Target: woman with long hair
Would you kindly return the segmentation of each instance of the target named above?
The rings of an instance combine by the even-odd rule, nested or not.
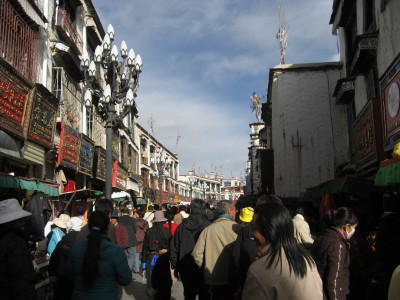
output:
[[[316,299],[323,300],[322,283],[313,259],[306,249],[297,243],[294,237],[293,223],[290,214],[284,206],[274,203],[267,203],[256,207],[254,217],[252,222],[254,238],[258,241],[258,259],[251,264],[243,290],[242,299],[282,299],[301,300],[305,299],[312,300]]]
[[[350,262],[349,245],[348,241],[352,236],[358,223],[358,219],[350,208],[343,207],[336,210],[329,210],[323,217],[323,224],[325,228],[322,234],[318,236],[314,242],[311,250],[317,265],[318,270],[323,282],[324,295],[324,299],[346,300],[346,296],[349,292],[349,266]]]
[[[71,260],[74,284],[73,299],[79,300],[80,299],[88,300],[92,299],[101,300],[118,300],[117,289],[117,284],[125,286],[131,282],[132,278],[132,274],[127,262],[125,254],[122,248],[111,241],[107,234],[109,222],[109,217],[104,213],[99,211],[95,211],[90,214],[88,222],[88,226],[90,233],[86,239],[75,244],[72,249]]]

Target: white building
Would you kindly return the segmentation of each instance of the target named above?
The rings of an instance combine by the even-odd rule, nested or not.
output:
[[[274,181],[275,193],[281,197],[298,197],[307,190],[305,189],[335,178],[335,171],[337,167],[349,161],[348,153],[349,149],[348,126],[344,107],[336,104],[332,96],[336,82],[340,75],[341,63],[294,64],[279,65],[274,68],[270,69],[268,91],[268,101],[272,101],[272,146],[274,154]]]
[[[221,200],[238,200],[240,196],[242,196],[244,193],[243,189],[245,185],[245,180],[241,178],[234,177],[232,178],[223,178],[222,180],[221,195]]]

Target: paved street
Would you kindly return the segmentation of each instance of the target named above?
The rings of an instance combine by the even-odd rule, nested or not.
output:
[[[138,274],[133,274],[133,280],[131,284],[123,289],[123,295],[122,300],[129,300],[133,299],[138,300],[142,300],[146,299],[146,280],[143,281],[142,277]],[[178,281],[173,285],[172,290],[171,300],[180,300],[184,299],[183,294],[183,287],[181,282],[179,281]]]

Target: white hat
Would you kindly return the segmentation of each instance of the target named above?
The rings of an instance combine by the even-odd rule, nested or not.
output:
[[[68,232],[72,230],[73,231],[80,231],[82,227],[83,221],[83,220],[78,217],[72,217],[71,219],[66,222],[67,233]]]
[[[22,218],[27,217],[32,215],[31,213],[22,209],[17,199],[13,198],[12,199],[8,199],[6,200],[0,201],[0,224],[8,223],[9,222]]]
[[[55,225],[61,228],[65,229],[67,227],[66,222],[70,220],[70,218],[69,216],[65,214],[61,214],[58,218],[56,218],[53,220],[54,224]]]

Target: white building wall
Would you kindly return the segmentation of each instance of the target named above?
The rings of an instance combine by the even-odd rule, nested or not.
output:
[[[355,104],[356,116],[358,116],[361,111],[365,106],[369,100],[367,94],[366,77],[364,76],[356,76],[354,82],[355,91],[354,100]]]
[[[347,131],[347,124],[344,106],[336,105],[332,95],[336,82],[339,77],[340,71],[339,67],[333,70],[317,70],[278,72],[273,76],[272,91],[272,137],[274,153],[274,180],[276,194],[282,197],[297,197],[308,188],[334,178],[336,165],[337,166],[347,161],[348,138]],[[335,129],[331,126],[334,122]]]
[[[385,10],[382,12],[380,12],[380,4],[377,3],[376,6],[377,25],[379,29],[378,40],[377,58],[378,70],[378,77],[381,77],[393,61],[396,56],[400,53],[400,24],[399,20],[400,6],[400,1],[393,0],[395,1],[388,1]]]

